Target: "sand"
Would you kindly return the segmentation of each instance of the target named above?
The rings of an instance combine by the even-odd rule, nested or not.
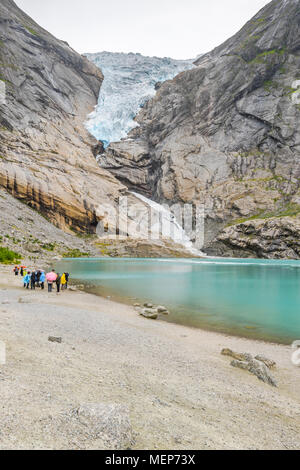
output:
[[[88,433],[83,446],[66,427],[63,432],[57,429],[58,418],[62,413],[86,403],[104,403],[121,404],[128,407],[133,434],[132,449],[300,449],[300,369],[291,363],[291,347],[229,336],[143,318],[132,307],[82,292],[64,292],[60,294],[25,290],[20,285],[20,278],[13,277],[11,267],[0,267],[0,339],[6,343],[7,360],[5,365],[0,365],[1,412],[0,417],[0,449],[52,449],[95,448],[95,443]],[[230,366],[230,358],[220,355],[222,348],[268,356],[278,364],[273,374],[278,383],[278,388],[271,387],[247,372]],[[62,344],[48,342],[49,335],[62,337]]]

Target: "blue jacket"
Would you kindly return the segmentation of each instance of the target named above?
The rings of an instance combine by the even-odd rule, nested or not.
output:
[[[45,282],[46,278],[46,276],[44,272],[42,272],[40,276],[40,280],[41,284],[43,282]]]
[[[28,284],[30,281],[31,275],[27,274],[26,274],[23,279],[24,284]]]

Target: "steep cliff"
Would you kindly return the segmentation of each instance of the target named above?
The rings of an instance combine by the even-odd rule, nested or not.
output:
[[[113,203],[123,187],[114,177],[97,165],[92,149],[97,143],[84,128],[86,117],[96,104],[103,76],[100,70],[69,47],[67,43],[57,40],[21,11],[12,0],[0,0],[0,76],[1,90],[5,87],[5,102],[0,101],[0,185],[35,209],[45,214],[54,223],[62,228],[88,232],[93,231],[101,215],[101,206],[105,203]]]
[[[197,60],[195,69],[183,72],[160,87],[155,97],[145,106],[136,119],[139,126],[128,135],[132,139],[110,144],[103,159],[104,168],[113,168],[114,173],[123,181],[124,175],[118,163],[125,158],[134,169],[126,177],[132,177],[131,185],[161,203],[200,203],[205,205],[205,250],[210,254],[271,257],[276,258],[285,257],[300,258],[299,236],[300,200],[300,79],[300,0],[273,0],[243,27],[241,31],[222,45]]]

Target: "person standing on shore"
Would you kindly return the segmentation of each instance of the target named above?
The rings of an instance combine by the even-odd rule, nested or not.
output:
[[[53,282],[55,282],[57,278],[57,274],[55,273],[54,268],[52,271],[46,274],[46,277],[48,285],[48,292],[52,292],[53,284]]]
[[[42,290],[44,290],[45,280],[46,280],[46,276],[44,271],[41,271],[40,276],[40,285]]]
[[[40,287],[40,281],[41,271],[39,270],[37,270],[35,274],[36,274],[36,279],[37,287]]]
[[[35,290],[36,280],[36,274],[34,270],[31,274],[30,282],[31,286],[31,290]]]
[[[14,270],[13,270],[15,274],[15,276],[18,276],[19,274],[19,267],[17,266],[15,266]]]
[[[24,287],[24,288],[29,289],[30,280],[31,276],[31,274],[29,271],[24,277],[23,281]]]
[[[61,277],[61,289],[64,290],[66,289],[66,280],[65,273],[63,273]]]
[[[58,272],[56,280],[57,292],[58,293],[60,292],[61,284],[61,277],[59,273]]]
[[[32,271],[30,278],[30,286],[31,290],[35,290],[36,276],[35,271]]]
[[[70,274],[68,273],[64,273],[66,281],[65,288],[66,290],[68,287],[68,283]]]

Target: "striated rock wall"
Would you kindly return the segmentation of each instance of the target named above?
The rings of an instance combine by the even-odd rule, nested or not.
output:
[[[203,203],[206,209],[204,250],[212,254],[248,256],[300,258],[299,244],[295,243],[299,235],[300,193],[300,96],[299,90],[300,80],[300,0],[273,0],[254,17],[233,37],[211,52],[199,58],[196,62],[197,68],[181,73],[173,80],[163,83],[154,98],[144,107],[136,118],[139,126],[129,134],[130,140],[110,144],[101,164],[112,172],[121,180],[161,203]],[[255,235],[259,249],[252,243],[244,224],[248,219],[255,219]],[[278,226],[278,230],[273,230],[271,238],[267,243],[270,223]],[[128,169],[124,178],[124,167]]]
[[[93,232],[99,218],[97,208],[106,202],[113,203],[124,188],[113,176],[98,166],[93,155],[93,148],[97,143],[84,128],[86,117],[96,104],[103,76],[100,70],[69,47],[67,43],[58,40],[44,30],[18,8],[12,0],[1,0],[0,9],[0,79],[6,90],[6,102],[0,105],[0,185],[35,209],[46,214],[49,219],[59,227],[81,231]]]
[[[221,232],[215,243],[211,245],[210,252],[216,255],[221,255],[225,252],[234,256],[238,255],[244,257],[247,255],[250,257],[254,255],[259,258],[281,259],[286,258],[300,258],[300,215],[295,217],[278,217],[266,219],[261,219],[251,220],[228,227]]]

